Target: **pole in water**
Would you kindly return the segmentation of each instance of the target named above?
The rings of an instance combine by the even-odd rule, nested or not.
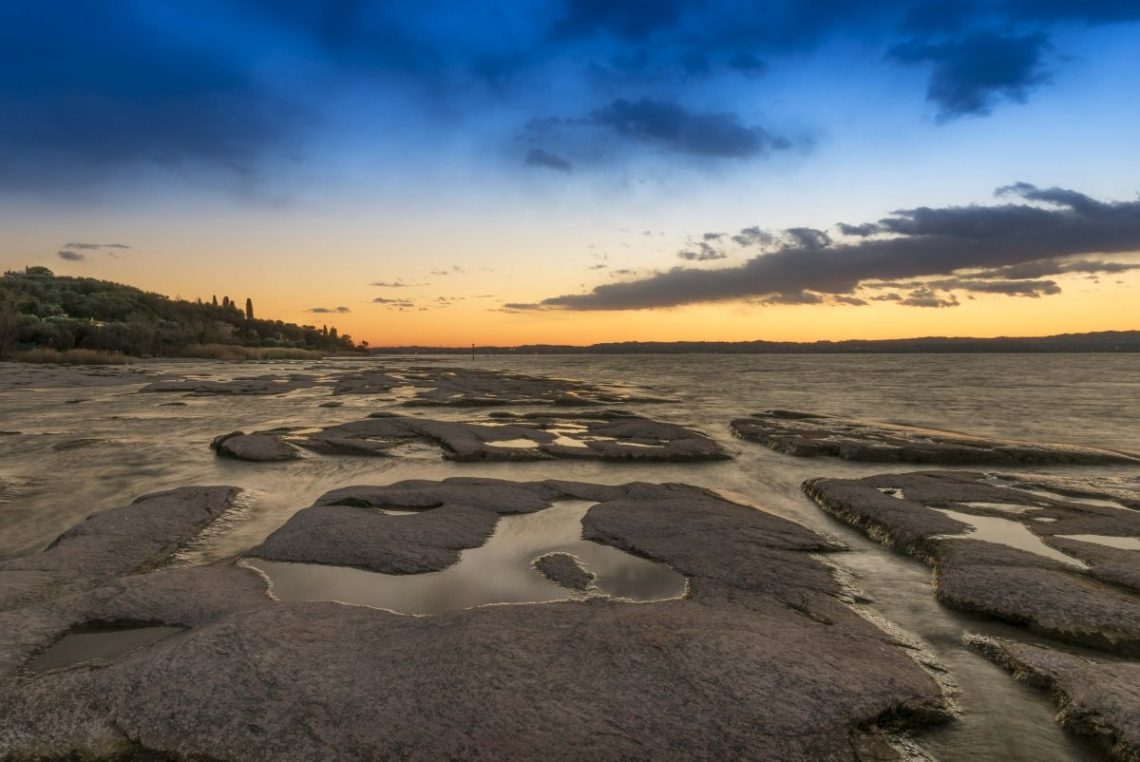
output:
[[[474,362],[475,358],[475,345],[473,342],[472,347],[472,358],[471,358]]]

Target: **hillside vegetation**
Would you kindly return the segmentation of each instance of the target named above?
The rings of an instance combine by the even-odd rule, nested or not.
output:
[[[219,304],[215,298],[208,302],[178,300],[125,285],[89,278],[57,276],[45,267],[29,267],[23,273],[7,272],[0,279],[0,357],[19,359],[65,358],[68,352],[80,358],[94,352],[142,357],[209,356],[222,358],[294,356],[359,350],[349,335],[340,335],[335,328],[298,325],[255,317],[252,300],[247,299],[243,308],[225,296]]]

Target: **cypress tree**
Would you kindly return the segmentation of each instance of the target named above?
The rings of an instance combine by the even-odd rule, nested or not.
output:
[[[252,299],[247,297],[245,307],[245,312],[247,321],[252,321],[254,318],[254,311],[253,306]]]

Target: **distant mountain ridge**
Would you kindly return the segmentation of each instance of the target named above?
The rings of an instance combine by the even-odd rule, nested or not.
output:
[[[818,354],[927,353],[1037,353],[1140,352],[1140,330],[1064,334],[1042,337],[1002,337],[994,338],[940,337],[802,342],[747,341],[733,342],[712,341],[708,342],[681,341],[673,342],[627,342],[601,343],[584,346],[535,344],[512,347],[478,346],[471,348],[449,348],[420,346],[380,347],[370,350],[377,354],[422,354],[431,353],[454,354],[570,354],[616,355],[621,354]]]

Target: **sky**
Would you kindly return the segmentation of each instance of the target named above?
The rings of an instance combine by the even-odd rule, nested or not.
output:
[[[59,274],[104,278],[183,298],[253,298],[259,316],[338,328],[373,345],[449,346],[668,340],[825,340],[945,335],[993,336],[1140,329],[1140,4],[1134,0],[806,0],[533,0],[445,2],[441,0],[0,0],[0,268],[46,265]]]

